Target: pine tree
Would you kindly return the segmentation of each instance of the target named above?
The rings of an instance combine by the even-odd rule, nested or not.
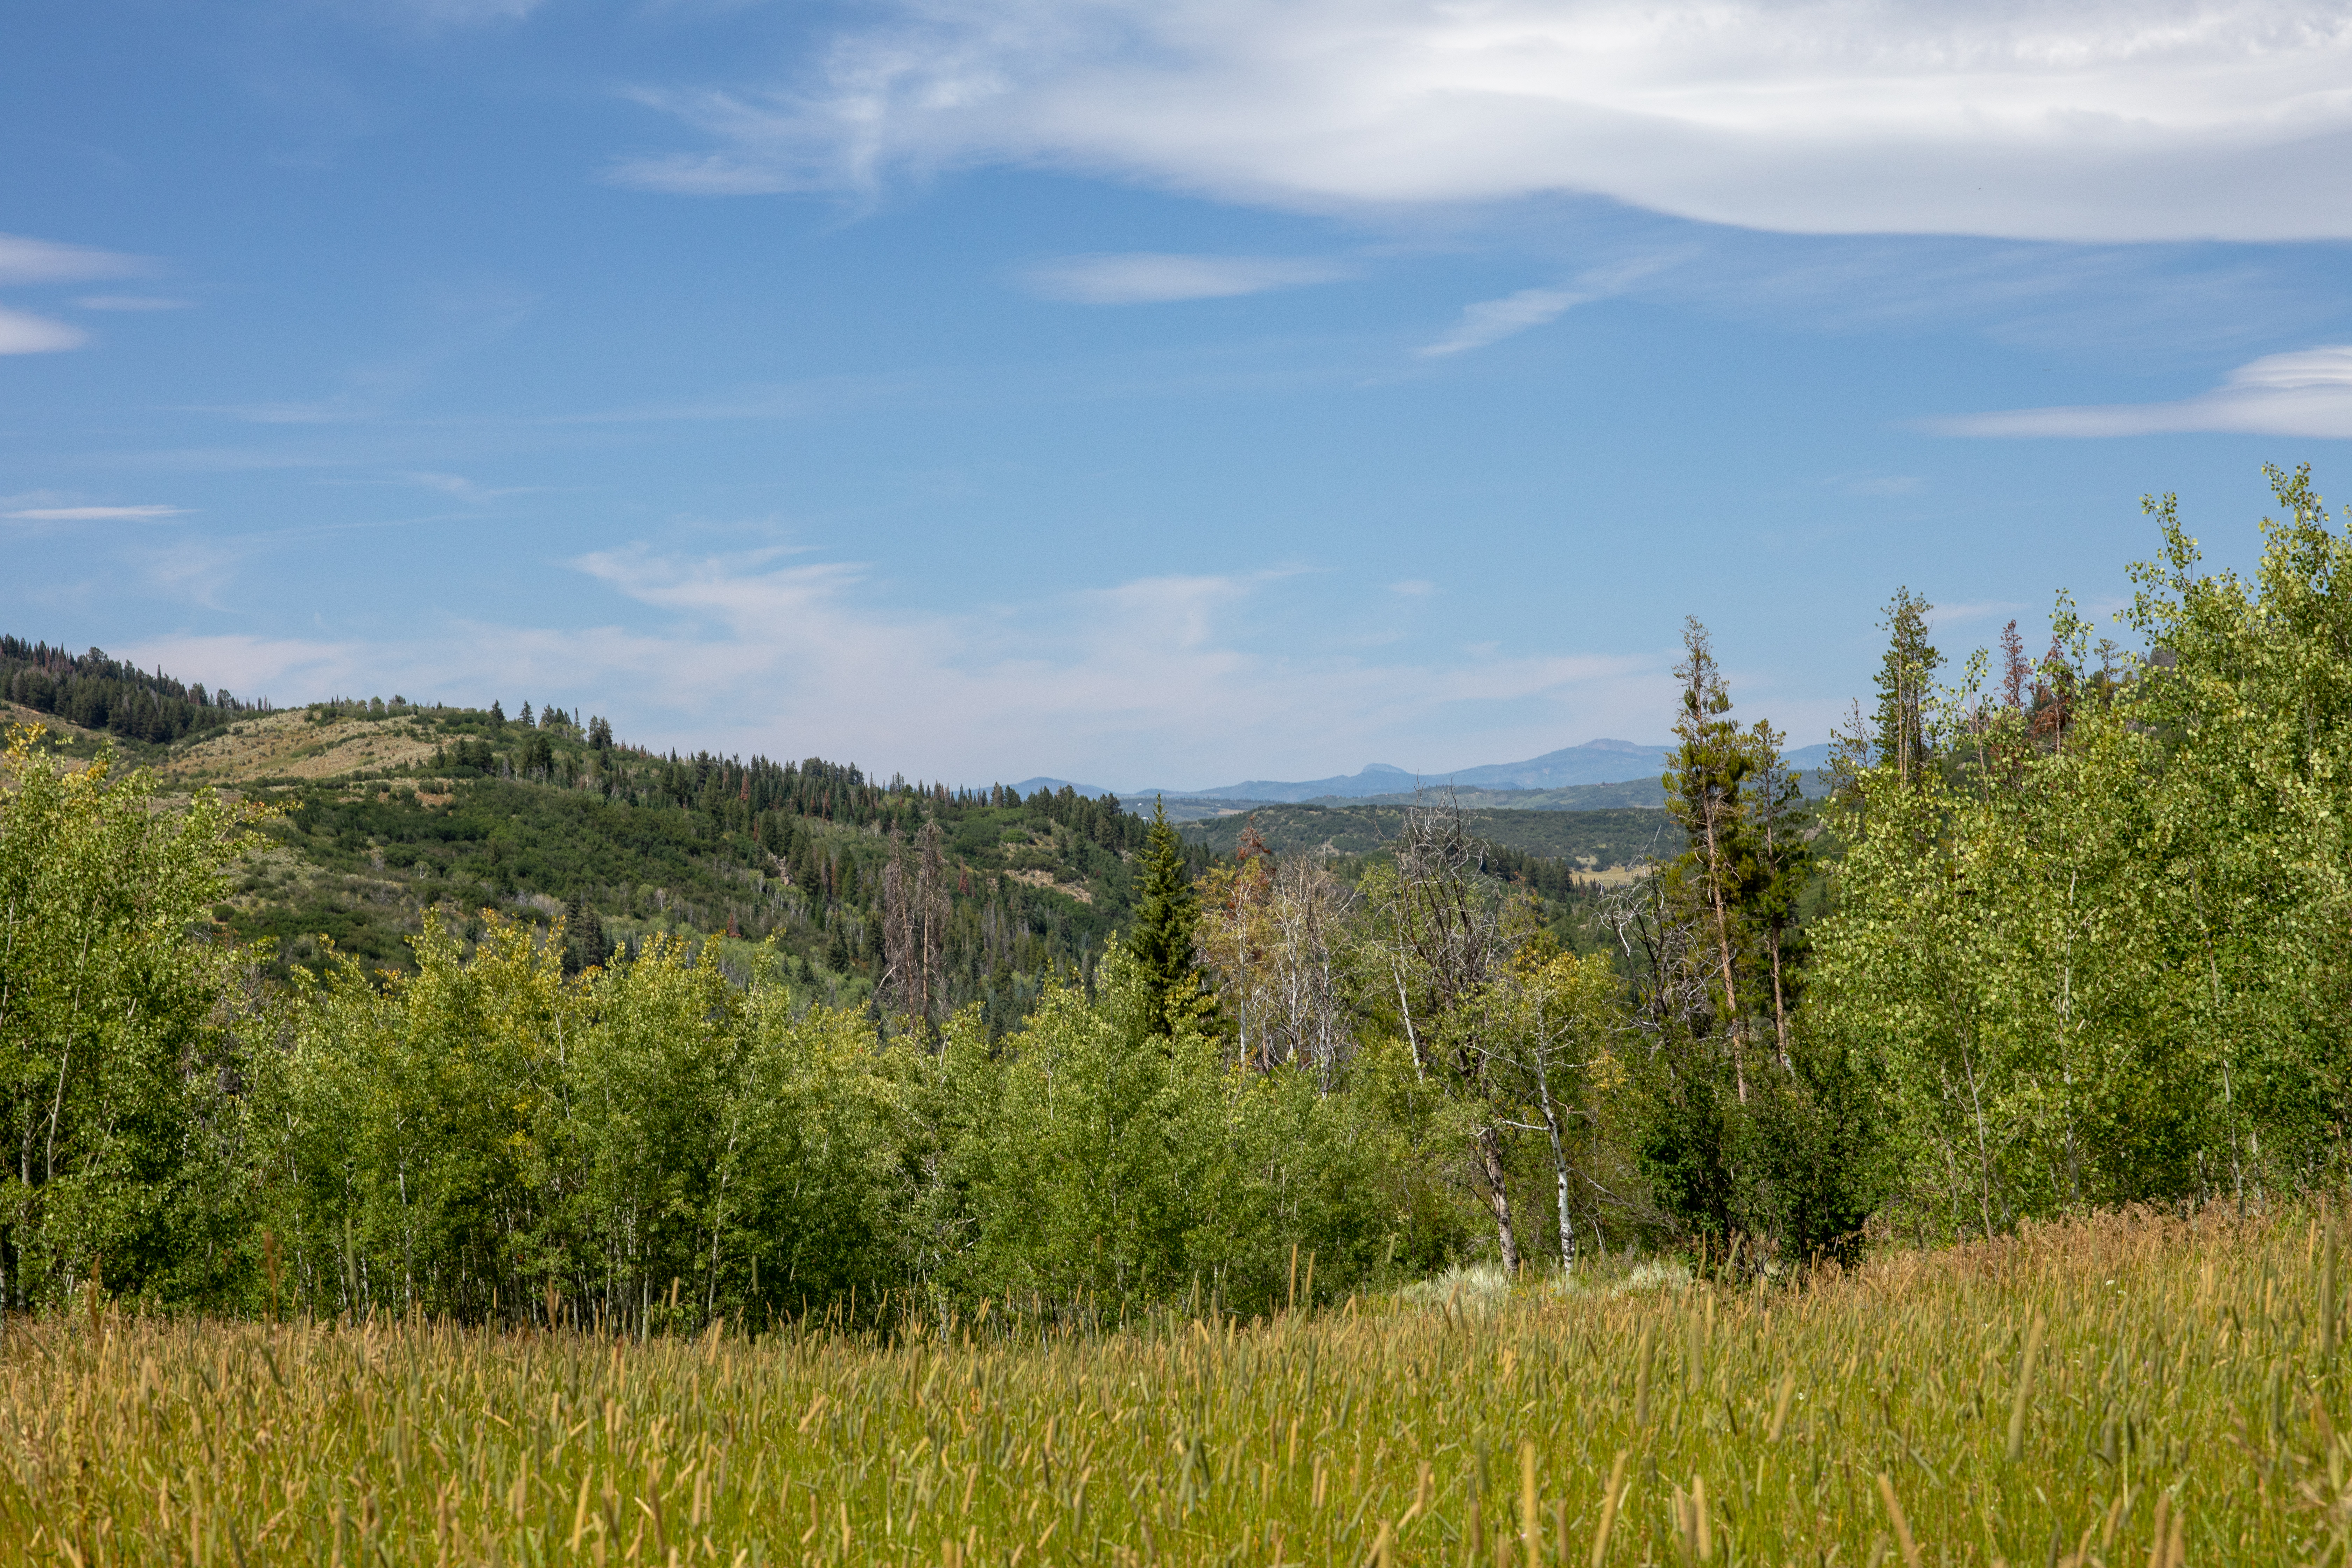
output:
[[[1888,603],[1884,626],[1891,639],[1875,683],[1879,689],[1877,749],[1879,764],[1892,767],[1899,783],[1916,784],[1928,763],[1930,741],[1926,718],[1930,679],[1945,660],[1928,640],[1927,616],[1934,605],[1902,586]]]
[[[563,969],[569,974],[607,963],[613,949],[599,916],[588,906],[583,896],[576,892],[566,905]]]
[[[1197,901],[1179,834],[1164,815],[1164,805],[1156,800],[1139,868],[1136,919],[1129,943],[1155,997],[1151,1011],[1152,1033],[1171,1035],[1180,1021],[1202,1019],[1211,1005],[1196,959]]]
[[[1679,865],[1697,891],[1717,952],[1716,984],[1723,998],[1722,1021],[1730,1033],[1738,1100],[1747,1100],[1732,915],[1745,868],[1747,826],[1741,785],[1756,758],[1728,714],[1733,705],[1712,652],[1708,633],[1696,617],[1688,617],[1684,636],[1686,658],[1674,671],[1685,686],[1675,731],[1680,743],[1669,758],[1670,770],[1663,778],[1669,813],[1687,835],[1690,847]]]

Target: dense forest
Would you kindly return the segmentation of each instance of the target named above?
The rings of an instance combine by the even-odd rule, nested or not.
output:
[[[268,702],[243,703],[225,689],[208,692],[203,685],[187,686],[159,672],[147,673],[92,648],[80,655],[9,636],[0,636],[0,697],[41,714],[54,714],[74,725],[140,742],[168,742],[232,723],[239,715],[268,710]]]
[[[2012,623],[1998,648],[1955,658],[1932,643],[1930,604],[1904,589],[1888,603],[1876,692],[1811,799],[1769,721],[1740,718],[1704,626],[1685,626],[1664,816],[1594,822],[1534,844],[1455,802],[1218,818],[1188,832],[1109,799],[881,782],[845,765],[656,754],[618,743],[602,719],[340,701],[238,722],[192,748],[277,744],[289,773],[176,797],[134,741],[78,769],[18,732],[0,811],[0,1129],[13,1155],[0,1196],[0,1300],[33,1309],[98,1289],[165,1305],[666,1324],[873,1313],[885,1297],[1098,1318],[1148,1306],[1261,1313],[1296,1289],[1326,1300],[1482,1259],[1528,1278],[1574,1272],[1596,1248],[1673,1247],[1720,1269],[1780,1277],[1877,1246],[2004,1235],[2028,1220],[2119,1205],[2258,1206],[2342,1174],[2352,962],[2352,531],[2335,528],[2305,473],[2273,473],[2280,507],[2252,578],[2209,571],[2166,500],[2119,648],[2059,599],[2048,650],[2032,658]],[[354,940],[285,926],[331,882]],[[328,781],[290,771],[328,745],[383,765]],[[1650,823],[1651,859],[1596,854]]]
[[[976,1001],[1001,1032],[1027,1010],[1051,974],[1088,973],[1128,903],[1141,823],[1112,799],[888,783],[815,758],[791,764],[705,754],[659,756],[613,742],[602,719],[581,724],[556,709],[530,722],[490,712],[385,710],[372,717],[432,744],[430,754],[388,776],[290,786],[275,794],[284,810],[260,830],[283,855],[256,860],[215,914],[241,936],[278,938],[278,966],[320,960],[319,935],[374,968],[410,969],[425,911],[436,908],[467,942],[480,933],[480,910],[494,907],[542,927],[562,916],[572,968],[603,963],[657,935],[707,941],[740,984],[761,943],[772,942],[798,981],[837,1007],[867,1002],[888,967],[887,897],[892,864],[911,836],[935,827],[953,874],[925,892],[939,902],[931,986],[949,1010]]]

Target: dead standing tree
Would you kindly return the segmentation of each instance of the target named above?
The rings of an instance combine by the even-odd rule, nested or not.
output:
[[[1350,1040],[1351,990],[1347,971],[1348,918],[1355,896],[1310,854],[1276,858],[1251,826],[1245,828],[1234,862],[1214,868],[1202,881],[1201,960],[1218,973],[1221,1005],[1236,1027],[1239,1064],[1266,1072],[1284,1063],[1316,1073],[1318,1086],[1328,1093]]]
[[[884,871],[882,908],[886,967],[884,981],[914,1027],[929,1038],[939,1026],[936,1015],[945,1005],[941,967],[950,910],[940,831],[936,822],[927,822],[911,843],[894,832],[893,854]]]
[[[1299,855],[1276,865],[1269,909],[1273,970],[1266,1032],[1272,1047],[1295,1063],[1312,1066],[1320,1087],[1328,1093],[1350,1036],[1348,1022],[1349,988],[1338,955],[1353,896],[1321,863]]]
[[[1397,876],[1391,923],[1400,1006],[1416,1058],[1447,1077],[1475,1110],[1472,1142],[1496,1227],[1503,1265],[1514,1276],[1520,1268],[1520,1254],[1507,1191],[1500,1119],[1490,1101],[1490,986],[1503,973],[1517,943],[1507,928],[1501,890],[1483,868],[1483,853],[1450,792],[1409,810],[1395,851]]]

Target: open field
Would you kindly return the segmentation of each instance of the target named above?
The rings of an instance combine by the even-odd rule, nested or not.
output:
[[[1574,1563],[2318,1563],[2344,1551],[2352,1450],[2336,1315],[2320,1306],[2339,1273],[2322,1222],[2298,1215],[2242,1224],[2115,1217],[1933,1255],[1896,1254],[1801,1289],[1698,1286],[1654,1267],[1570,1294],[1453,1289],[1258,1324],[1037,1329],[1003,1304],[976,1321],[901,1319],[896,1340],[797,1331],[621,1342],[566,1331],[168,1322],[78,1313],[11,1329],[0,1381],[0,1561],[76,1563],[1427,1563],[1477,1568]]]
[[[305,710],[289,710],[243,719],[220,732],[177,748],[162,770],[173,780],[192,784],[236,784],[262,778],[319,780],[362,771],[420,765],[431,757],[435,747],[422,722],[408,719],[345,718],[314,723]]]

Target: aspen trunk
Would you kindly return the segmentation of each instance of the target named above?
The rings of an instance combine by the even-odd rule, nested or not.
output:
[[[1520,1269],[1520,1258],[1507,1192],[1498,1131],[1490,1126],[1478,1131],[1475,1141],[1484,1173],[1489,1185],[1490,1202],[1496,1225],[1503,1266],[1507,1273],[1516,1278]]]
[[[1570,1173],[1558,1113],[1549,1090],[1548,1074],[1543,1052],[1538,1048],[1535,1058],[1540,1110],[1546,1124],[1556,1180],[1556,1200],[1562,1272],[1572,1272],[1575,1261],[1575,1243],[1570,1203]]]

